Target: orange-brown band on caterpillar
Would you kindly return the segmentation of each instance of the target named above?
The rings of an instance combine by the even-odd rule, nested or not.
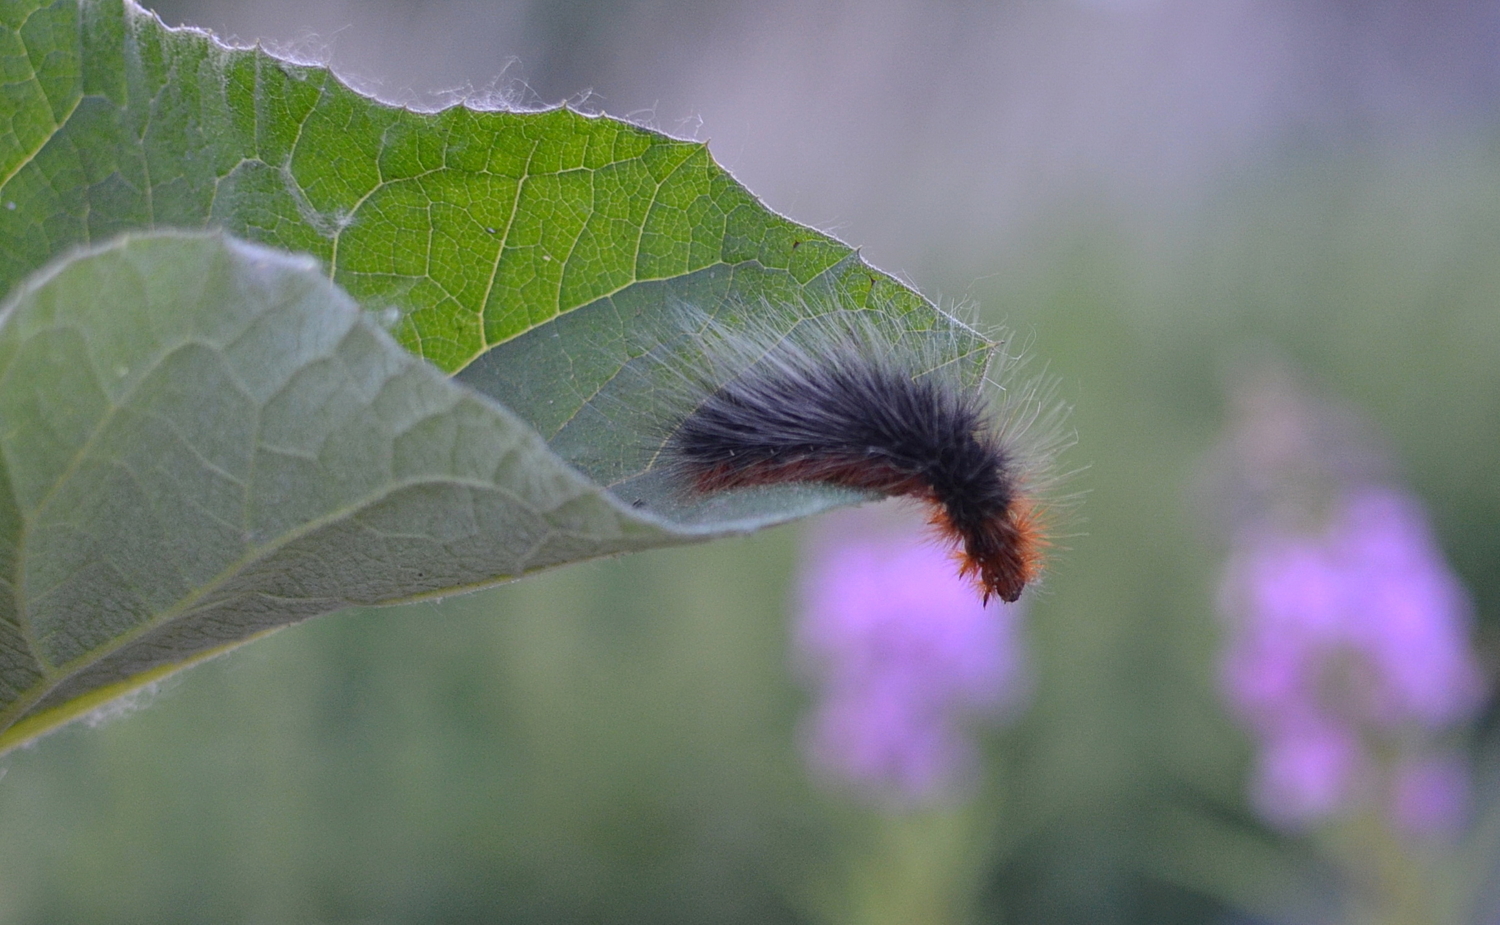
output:
[[[693,488],[704,494],[731,489],[794,482],[811,482],[877,492],[885,495],[913,497],[931,506],[929,522],[954,548],[961,576],[974,580],[985,602],[993,595],[1008,603],[1018,600],[1025,586],[1040,576],[1049,544],[1044,516],[1036,504],[1022,496],[1013,497],[1004,509],[967,528],[958,526],[930,484],[906,471],[866,460],[813,459],[807,457],[782,460],[761,460],[745,465],[719,464],[693,472]]]

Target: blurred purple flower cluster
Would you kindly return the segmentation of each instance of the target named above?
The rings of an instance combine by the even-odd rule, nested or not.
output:
[[[1475,714],[1487,693],[1483,675],[1469,646],[1472,602],[1440,551],[1421,504],[1409,494],[1375,481],[1339,479],[1331,466],[1319,466],[1318,447],[1310,444],[1317,412],[1280,384],[1276,393],[1264,391],[1249,406],[1260,413],[1241,433],[1301,433],[1309,442],[1281,440],[1281,454],[1303,450],[1296,469],[1258,472],[1260,489],[1280,484],[1285,491],[1260,493],[1265,504],[1251,506],[1260,516],[1240,518],[1220,602],[1231,623],[1221,674],[1222,690],[1231,710],[1253,732],[1260,746],[1252,784],[1253,803],[1267,820],[1287,829],[1303,829],[1376,799],[1390,822],[1407,835],[1430,836],[1453,832],[1465,822],[1469,775],[1461,754],[1445,745]],[[1265,414],[1279,405],[1284,419],[1273,428]],[[1319,490],[1305,491],[1316,472],[1324,476]]]
[[[798,657],[816,689],[816,704],[805,731],[810,764],[825,777],[851,785],[878,799],[897,804],[921,803],[950,794],[971,774],[978,756],[967,727],[976,720],[993,721],[1023,700],[1028,688],[1018,606],[983,605],[971,584],[957,576],[955,563],[935,542],[905,532],[850,542],[816,544],[804,575],[796,643]]]

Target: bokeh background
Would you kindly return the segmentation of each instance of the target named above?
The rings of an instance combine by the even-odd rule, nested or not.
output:
[[[1500,921],[1500,907],[1483,886],[1500,868],[1494,810],[1500,775],[1490,706],[1445,736],[1474,760],[1467,823],[1441,840],[1377,850],[1368,822],[1331,816],[1290,831],[1262,817],[1247,790],[1257,743],[1223,703],[1219,664],[1229,633],[1218,590],[1232,545],[1214,472],[1245,370],[1270,368],[1364,423],[1392,481],[1424,503],[1441,549],[1474,601],[1474,660],[1491,680],[1500,670],[1500,18],[1494,0],[868,0],[864,3],[720,0],[159,0],[161,17],[332,65],[356,86],[390,100],[430,107],[461,100],[536,106],[566,100],[711,142],[713,155],[774,209],[861,246],[866,258],[946,304],[963,302],[987,324],[1006,324],[1061,383],[1078,439],[1065,464],[1088,467],[1068,487],[1087,493],[1049,577],[1024,614],[1030,685],[1025,706],[979,739],[983,765],[961,794],[916,806],[875,803],[810,774],[802,747],[813,693],[795,659],[796,584],[813,527],[581,566],[437,604],[337,613],[258,642],[0,761],[0,923],[573,923],[1208,923]],[[1394,900],[1371,883],[1416,883]]]

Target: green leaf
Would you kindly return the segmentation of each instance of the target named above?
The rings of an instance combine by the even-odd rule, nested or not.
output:
[[[682,412],[673,368],[700,362],[703,345],[683,319],[713,318],[722,329],[786,330],[830,305],[866,309],[896,336],[935,340],[977,377],[989,345],[836,240],[772,213],[712,160],[705,145],[574,110],[416,112],[359,96],[325,70],[223,45],[200,31],[171,29],[127,0],[5,0],[0,8],[0,291],[10,291],[0,386],[1,534],[0,577],[13,591],[0,630],[0,749],[190,660],[268,629],[346,604],[404,600],[490,583],[553,564],[757,528],[849,501],[850,492],[786,486],[688,502],[651,467],[667,415]],[[139,236],[164,229],[215,229],[309,258],[280,256],[211,238]],[[122,234],[136,235],[30,277],[78,246],[98,247]]]
[[[229,49],[200,31],[167,29],[150,13],[122,0],[12,0],[4,6],[0,56],[10,128],[0,138],[0,292],[71,245],[95,242],[128,228],[217,226],[251,240],[318,257],[361,305],[396,309],[395,335],[406,347],[452,373],[493,347],[571,310],[647,285],[707,271],[754,271],[730,294],[752,303],[808,287],[839,287],[860,305],[872,299],[901,311],[932,312],[923,298],[861,263],[847,245],[770,212],[711,159],[706,144],[678,140],[629,123],[561,108],[539,112],[494,112],[456,106],[434,113],[415,112],[359,96],[322,68],[291,64],[256,49]]]
[[[0,138],[0,291],[70,247],[103,240],[126,229],[215,226],[257,242],[316,256],[351,296],[386,320],[402,345],[510,407],[541,430],[564,458],[610,485],[638,475],[647,439],[621,422],[620,385],[638,386],[641,357],[676,332],[688,304],[732,329],[755,309],[757,329],[787,327],[822,304],[876,309],[903,331],[941,330],[952,345],[955,325],[921,296],[863,263],[851,247],[772,213],[712,160],[705,144],[682,141],[626,122],[561,108],[539,112],[479,111],[463,106],[422,114],[353,93],[324,68],[292,64],[255,49],[229,49],[201,31],[166,29],[154,15],[122,0],[13,0],[0,10],[0,90],[13,117]],[[987,344],[960,333],[958,354],[980,355]],[[625,404],[640,412],[638,391]]]
[[[632,508],[561,463],[530,426],[405,352],[318,271],[317,262],[206,234],[162,233],[122,238],[102,249],[78,253],[21,288],[0,314],[0,581],[0,729],[0,749],[173,667],[280,626],[343,606],[401,601],[487,584],[564,562],[698,539],[712,531],[675,528]]]

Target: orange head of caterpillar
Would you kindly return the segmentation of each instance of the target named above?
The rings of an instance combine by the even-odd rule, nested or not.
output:
[[[968,528],[961,528],[952,521],[946,508],[935,505],[931,521],[941,534],[954,544],[961,574],[974,580],[985,603],[993,595],[1010,604],[1018,600],[1025,586],[1040,576],[1050,543],[1044,512],[1028,497],[1016,497],[1004,510]]]

